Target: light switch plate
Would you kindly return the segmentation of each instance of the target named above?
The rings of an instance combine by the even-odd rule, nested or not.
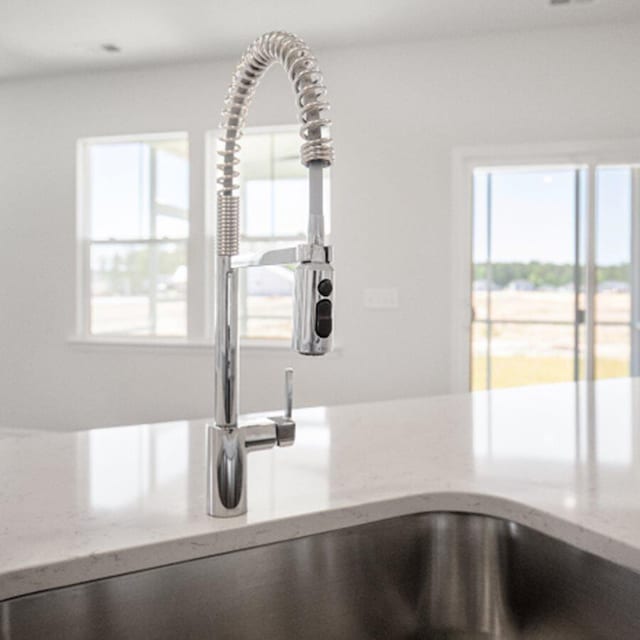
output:
[[[397,288],[368,288],[364,290],[364,306],[368,309],[397,309],[399,306],[399,294]]]

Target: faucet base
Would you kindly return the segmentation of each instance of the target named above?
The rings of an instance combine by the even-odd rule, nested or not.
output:
[[[247,510],[246,491],[246,465],[247,451],[245,446],[243,429],[236,427],[220,427],[216,425],[207,425],[207,511],[209,515],[216,517],[232,517],[244,514]]]
[[[247,457],[249,452],[279,447],[291,446],[294,442],[296,425],[290,416],[285,415],[265,419],[246,426],[231,426],[207,425],[207,513],[214,517],[232,517],[245,514],[247,510]]]

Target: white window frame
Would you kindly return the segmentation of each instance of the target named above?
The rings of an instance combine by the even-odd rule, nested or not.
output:
[[[157,238],[126,240],[114,238],[112,242],[148,245],[169,242],[186,243],[188,279],[188,289],[186,298],[187,314],[187,336],[165,337],[156,335],[142,336],[112,335],[97,335],[91,333],[91,282],[90,253],[91,245],[101,242],[93,240],[89,237],[90,221],[89,149],[94,144],[114,144],[140,142],[156,142],[183,137],[187,139],[190,161],[191,157],[190,137],[186,131],[173,131],[159,133],[146,133],[87,137],[78,140],[76,147],[76,263],[77,267],[76,308],[76,332],[71,342],[83,343],[126,344],[179,344],[189,341],[191,307],[190,290],[192,263],[192,231],[193,209],[190,198],[188,211],[189,235],[185,238],[176,239],[170,238],[155,239]],[[191,197],[191,176],[190,179],[189,192]]]
[[[85,137],[77,141],[76,149],[76,267],[75,328],[67,343],[84,350],[104,349],[138,350],[156,352],[159,347],[166,351],[213,350],[213,294],[215,251],[216,165],[216,142],[221,130],[188,130]],[[90,331],[90,288],[89,239],[86,233],[89,213],[87,184],[88,166],[86,148],[93,143],[111,143],[170,139],[187,134],[189,159],[189,234],[187,240],[187,333],[186,337],[138,336],[114,336],[92,335]],[[278,352],[287,357],[290,351],[290,339],[243,339],[240,345],[251,352]],[[299,124],[272,125],[246,128],[246,134],[290,132],[299,130]]]
[[[207,132],[206,137],[207,160],[206,175],[218,177],[216,166],[218,162],[217,149],[217,142],[224,132],[218,128]],[[300,129],[299,124],[283,124],[277,125],[248,127],[244,129],[243,136],[265,134],[298,133]],[[248,346],[278,348],[285,350],[290,349],[290,338],[259,338],[241,337],[241,343]],[[206,191],[206,202],[207,218],[212,226],[215,226],[217,184],[215,179],[207,180]],[[244,234],[241,224],[240,235],[240,242],[255,240],[259,241],[288,242],[293,246],[306,242],[306,235],[298,237],[287,236],[251,237]],[[210,269],[213,270],[215,248],[213,246],[210,257],[211,265]],[[326,242],[330,244],[330,235],[327,234]],[[244,301],[239,298],[239,306],[243,305]],[[240,159],[242,156],[242,151],[240,151]],[[239,144],[242,146],[242,139]]]
[[[640,139],[623,140],[606,140],[457,148],[452,152],[452,221],[451,234],[452,275],[451,324],[452,328],[450,385],[453,392],[467,392],[470,388],[471,320],[471,298],[473,199],[473,172],[477,169],[505,168],[510,167],[567,166],[584,168],[587,178],[586,201],[585,205],[586,215],[586,304],[586,380],[595,378],[595,318],[594,299],[596,287],[595,259],[596,217],[595,203],[596,189],[595,171],[599,165],[625,165],[640,166]],[[632,316],[631,320],[632,374],[638,376],[637,364],[640,354],[640,276],[632,268]],[[640,224],[636,215],[632,215],[632,263],[640,264]],[[632,212],[640,210],[640,181],[640,171],[635,171]]]

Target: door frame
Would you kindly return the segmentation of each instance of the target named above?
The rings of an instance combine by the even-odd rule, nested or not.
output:
[[[595,297],[596,283],[595,260],[596,216],[595,206],[596,198],[595,172],[598,165],[637,165],[633,173],[631,257],[632,261],[631,370],[632,375],[640,375],[640,276],[633,267],[640,264],[640,168],[640,138],[621,140],[603,140],[455,148],[452,153],[452,199],[451,252],[453,262],[451,274],[451,374],[450,385],[453,392],[465,392],[470,390],[471,318],[471,307],[473,216],[473,170],[480,168],[489,170],[513,166],[582,167],[586,175],[583,207],[586,225],[585,234],[586,336],[587,346],[585,376],[589,381],[595,378]]]

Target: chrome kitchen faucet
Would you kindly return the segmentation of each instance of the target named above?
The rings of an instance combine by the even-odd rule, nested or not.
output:
[[[215,301],[215,425],[208,425],[208,498],[208,512],[210,516],[225,517],[241,515],[247,511],[247,455],[250,451],[294,444],[295,424],[292,418],[292,369],[285,371],[285,412],[283,416],[271,417],[246,425],[238,425],[238,269],[296,263],[294,294],[293,349],[304,355],[322,355],[331,350],[333,323],[333,269],[331,265],[331,248],[324,244],[323,171],[333,163],[333,144],[329,131],[330,120],[323,116],[329,107],[322,75],[315,58],[305,43],[293,34],[277,31],[262,35],[247,48],[234,74],[223,108],[219,154],[223,162],[218,165],[216,286]],[[267,251],[256,255],[238,256],[239,222],[239,196],[233,194],[240,186],[236,183],[239,145],[248,109],[260,80],[269,67],[277,61],[283,66],[293,86],[301,125],[301,161],[309,170],[309,210],[307,243],[296,247]]]

